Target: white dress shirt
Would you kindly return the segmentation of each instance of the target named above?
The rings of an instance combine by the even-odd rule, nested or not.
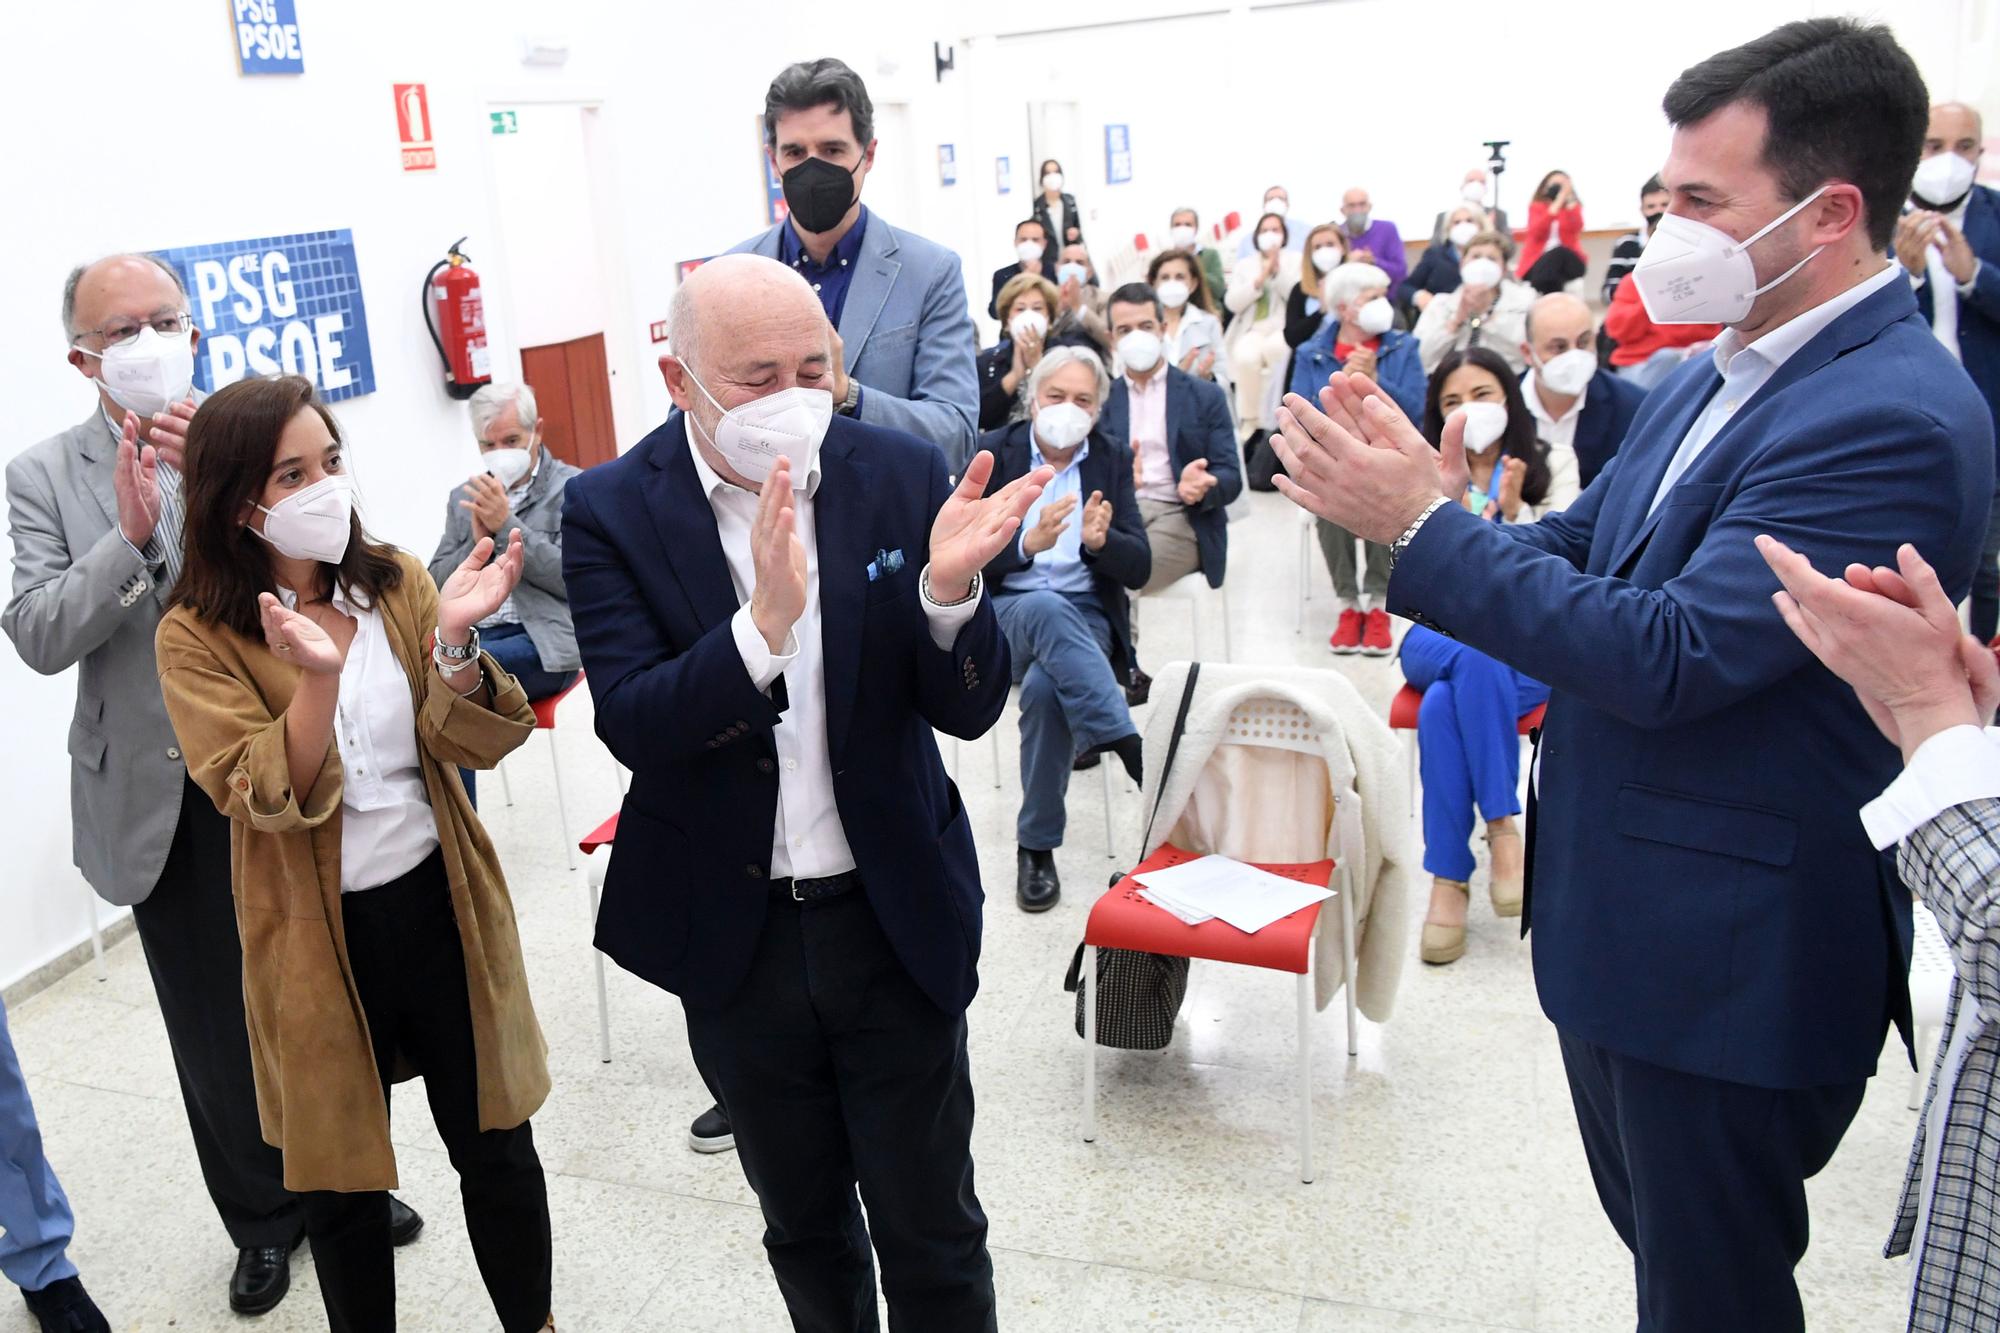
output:
[[[1878,273],[1828,300],[1801,313],[1747,345],[1734,327],[1724,328],[1713,344],[1713,358],[1723,381],[1684,438],[1666,470],[1647,513],[1658,508],[1665,495],[1741,408],[1747,405],[1787,360],[1838,318],[1896,279],[1902,267],[1887,261]]]
[[[1138,464],[1136,494],[1138,498],[1178,503],[1180,499],[1167,433],[1167,374],[1163,364],[1143,383],[1127,375],[1125,379],[1128,393],[1128,423],[1132,448]]]
[[[1932,290],[1932,325],[1934,334],[1955,358],[1963,359],[1958,336],[1960,300],[1971,295],[1980,262],[1976,259],[1972,277],[1962,284],[1957,281],[1944,262],[1942,234],[1927,249],[1925,254],[1926,268],[1924,275],[1911,275],[1912,290],[1920,289],[1928,283]],[[1953,228],[1962,234],[1971,196],[1969,192],[1946,216]]]
[[[1542,399],[1538,384],[1538,371],[1531,368],[1523,385],[1524,395],[1529,410],[1536,420],[1538,436],[1555,450],[1574,452],[1574,438],[1580,416],[1586,402],[1588,383],[1576,396],[1569,409],[1560,418],[1551,414]]]
[[[714,514],[720,540],[740,607],[731,622],[732,635],[745,669],[756,688],[764,691],[782,674],[789,703],[773,734],[779,769],[779,800],[774,822],[770,874],[771,878],[819,879],[854,869],[856,864],[836,807],[828,736],[820,590],[820,563],[816,544],[815,497],[822,476],[816,459],[807,472],[805,489],[795,499],[795,532],[808,561],[805,609],[789,633],[782,653],[773,654],[751,617],[750,599],[757,583],[751,541],[759,495],[724,480],[711,467],[690,435],[688,446],[698,478]],[[919,577],[920,597],[935,645],[947,652],[978,607],[979,596],[944,608],[927,595],[928,565]]]
[[[422,863],[440,843],[422,775],[411,686],[392,649],[382,618],[371,607],[354,603],[337,584],[330,600],[335,610],[354,619],[357,626],[340,675],[334,742],[343,768],[341,886],[344,894],[389,884]],[[297,609],[296,593],[280,586],[277,593],[288,608]]]

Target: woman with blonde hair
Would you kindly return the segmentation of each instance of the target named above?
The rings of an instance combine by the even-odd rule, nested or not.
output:
[[[1299,281],[1288,298],[1284,334],[1287,345],[1295,350],[1317,333],[1327,317],[1324,283],[1327,275],[1346,261],[1350,246],[1343,227],[1336,223],[1323,223],[1314,227],[1305,238]]]

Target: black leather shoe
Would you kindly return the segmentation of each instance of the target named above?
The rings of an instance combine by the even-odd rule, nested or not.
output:
[[[229,1289],[229,1305],[234,1312],[249,1315],[262,1315],[275,1308],[288,1293],[290,1278],[290,1257],[302,1240],[302,1235],[287,1245],[243,1248],[240,1252]]]
[[[701,1153],[718,1153],[733,1150],[735,1146],[732,1127],[726,1113],[716,1104],[696,1118],[690,1129],[689,1145],[692,1150]]]
[[[1125,696],[1129,707],[1137,707],[1145,704],[1149,701],[1152,677],[1136,667],[1132,668],[1130,679],[1125,690]]]
[[[1047,911],[1056,904],[1060,896],[1060,882],[1052,851],[1019,848],[1017,863],[1017,904],[1023,912],[1036,913]]]
[[[424,1229],[425,1221],[421,1215],[391,1194],[389,1201],[391,1238],[393,1247],[403,1247],[415,1241]]]
[[[76,1277],[56,1280],[37,1292],[22,1291],[23,1296],[31,1312],[38,1320],[41,1333],[110,1333],[110,1324]]]
[[[1072,772],[1083,772],[1094,768],[1101,762],[1102,750],[1097,748],[1092,748],[1084,751],[1073,760],[1072,767]]]

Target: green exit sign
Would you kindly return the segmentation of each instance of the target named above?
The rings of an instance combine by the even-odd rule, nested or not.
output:
[[[490,112],[491,133],[495,135],[514,134],[518,132],[517,113],[512,110]]]

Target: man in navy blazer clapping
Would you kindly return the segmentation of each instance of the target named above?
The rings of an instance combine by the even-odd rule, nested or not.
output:
[[[1910,894],[1852,814],[1897,776],[1899,761],[1847,686],[1815,661],[1771,605],[1778,583],[1752,541],[1769,533],[1827,572],[1892,565],[1900,542],[1929,552],[1954,599],[1968,588],[1993,493],[1993,424],[1974,387],[1919,316],[1908,278],[1885,255],[1924,135],[1927,95],[1915,65],[1886,28],[1829,18],[1796,22],[1688,68],[1665,96],[1673,147],[1661,174],[1673,201],[1631,275],[1654,321],[1722,323],[1713,355],[1692,359],[1646,399],[1615,457],[1569,509],[1535,524],[1487,524],[1452,501],[1465,487],[1461,426],[1447,426],[1440,457],[1370,383],[1337,376],[1317,407],[1294,395],[1281,411],[1283,489],[1310,511],[1392,548],[1391,610],[1453,636],[1552,686],[1530,826],[1530,899],[1537,992],[1556,1029],[1600,1203],[1635,1256],[1640,1332],[1804,1329],[1793,1271],[1809,1238],[1805,1180],[1826,1165],[1859,1105],[1892,1018],[1907,1033]]]
[[[973,1333],[995,1327],[992,1275],[969,1149],[973,1115],[964,1012],[976,988],[983,897],[969,819],[940,762],[932,729],[973,740],[994,724],[1008,696],[1010,657],[979,572],[1014,536],[1051,472],[1040,468],[984,497],[993,457],[981,453],[954,488],[939,450],[903,432],[834,417],[831,328],[809,285],[780,262],[739,254],[704,265],[675,294],[662,373],[679,412],[624,456],[575,478],[565,494],[564,575],[602,739],[632,773],[599,911],[596,945],[624,967],[681,997],[694,1061],[728,1119],[766,1221],[765,1248],[797,1328],[860,1333],[877,1327],[871,1238],[896,1326]]]

